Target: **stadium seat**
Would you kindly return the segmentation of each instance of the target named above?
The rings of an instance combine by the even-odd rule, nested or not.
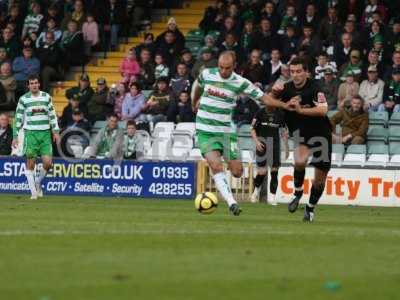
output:
[[[400,155],[400,141],[398,142],[390,142],[389,145],[389,154],[392,155]]]
[[[200,149],[196,148],[195,148],[191,150],[189,154],[188,159],[194,161],[203,160],[204,158],[202,157]]]
[[[389,130],[389,142],[400,142],[400,127],[395,125],[390,125]]]
[[[167,160],[176,161],[185,161],[188,157],[191,150],[192,149],[184,148],[179,148],[172,147],[172,149],[170,149],[166,157]]]
[[[387,112],[369,112],[369,125],[378,125],[383,126],[385,127],[387,125],[389,117]]]
[[[157,160],[164,160],[167,156],[168,155],[171,148],[171,139],[161,138],[157,138],[152,144],[151,148],[146,152],[145,153],[145,157],[146,159]]]
[[[388,126],[392,126],[395,125],[400,126],[400,112],[394,112],[391,116],[391,117],[388,123],[390,125]]]
[[[151,138],[148,132],[144,130],[138,130],[137,129],[136,134],[140,135],[142,140],[143,140],[144,151],[146,152],[147,151],[151,148]]]
[[[347,149],[346,153],[343,160],[343,163],[353,165],[362,165],[365,163],[366,159],[367,150],[365,145],[350,145]]]
[[[332,149],[332,157],[331,155],[332,162],[342,162],[343,160],[345,149],[343,144],[333,144]]]
[[[377,145],[373,145],[368,148],[368,156],[369,154],[368,162],[371,163],[377,164],[381,164],[385,165],[389,160],[389,151],[388,146],[384,144],[379,144],[381,145],[375,144]]]
[[[123,121],[119,121],[118,123],[118,127],[122,129],[126,129],[127,123],[127,121],[125,120]]]
[[[151,90],[142,90],[142,94],[143,94],[146,100],[148,99],[150,95],[153,91]]]
[[[238,128],[238,137],[250,137],[251,135],[251,125],[247,124],[245,124],[243,125]]]
[[[255,151],[256,146],[255,145],[254,141],[250,138],[243,137],[239,137],[238,140],[238,146],[240,150],[248,150]]]
[[[368,136],[368,142],[372,141],[376,141],[382,143],[387,143],[389,133],[387,128],[373,126],[368,129],[367,138]]]
[[[187,149],[191,150],[192,149],[194,145],[193,138],[189,133],[179,133],[174,132],[173,135],[173,148],[178,148]]]
[[[93,126],[92,129],[92,131],[96,131],[97,132],[102,128],[104,128],[107,124],[107,122],[105,121],[96,121]]]
[[[175,127],[175,124],[172,122],[160,122],[158,123],[157,123],[153,131],[152,135],[155,139],[156,138],[160,136],[166,137],[171,136],[172,133]]]
[[[254,152],[248,150],[244,150],[242,151],[241,152],[241,158],[242,162],[249,163],[253,162],[255,161]]]
[[[204,32],[202,30],[198,29],[193,29],[195,30],[191,30],[186,34],[185,38],[187,42],[202,42],[204,39]]]
[[[196,126],[194,122],[181,122],[183,123],[178,123],[175,128],[174,133],[182,132],[183,133],[188,133],[193,137],[194,137],[196,129],[195,126]]]

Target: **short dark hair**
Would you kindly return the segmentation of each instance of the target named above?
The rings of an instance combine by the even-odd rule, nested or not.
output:
[[[364,100],[358,93],[356,96],[355,94],[352,98],[352,99],[356,99],[361,101],[362,104],[364,104]]]
[[[132,88],[130,87],[135,86],[138,91],[141,91],[141,85],[137,82],[132,82],[129,84],[129,88]]]
[[[30,74],[27,80],[28,85],[30,81],[32,81],[36,80],[40,81],[39,75],[35,74],[31,74],[31,76]]]
[[[126,126],[126,127],[130,126],[134,126],[136,129],[136,122],[133,120],[128,120]]]
[[[112,113],[108,115],[107,118],[108,119],[114,118],[118,119],[118,118],[117,114],[113,113]]]
[[[297,57],[293,59],[290,63],[290,65],[302,65],[302,68],[303,66],[304,71],[308,71],[308,66],[306,62],[303,58],[299,57]]]

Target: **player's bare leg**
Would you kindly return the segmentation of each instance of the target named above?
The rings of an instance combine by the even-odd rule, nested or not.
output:
[[[294,213],[297,209],[301,198],[303,194],[303,186],[305,174],[305,169],[308,162],[308,159],[310,155],[310,150],[306,145],[300,144],[294,151],[294,158],[295,162],[294,167],[294,197],[289,204],[288,207],[289,212]]]
[[[310,195],[309,202],[306,206],[303,220],[307,222],[312,222],[314,218],[314,209],[322,195],[325,188],[325,184],[328,172],[330,171],[326,170],[323,170],[316,168],[315,169],[314,175],[314,179],[313,181]]]
[[[213,178],[217,189],[226,202],[228,203],[229,209],[234,215],[239,215],[241,211],[235,199],[234,198],[225,172],[223,166],[221,155],[218,151],[209,151],[205,156],[207,162],[213,174]],[[236,161],[230,161],[228,164],[233,176],[240,177],[243,171],[243,167],[240,163],[240,168]]]
[[[38,176],[35,181],[35,184],[37,192],[37,196],[39,197],[43,197],[43,193],[41,184],[47,173],[50,169],[52,166],[52,158],[49,156],[42,156],[43,167],[42,168]]]
[[[34,172],[36,160],[34,159],[27,159],[26,164],[26,170],[25,172],[28,183],[29,188],[31,193],[31,198],[32,200],[36,200],[38,196],[35,184],[35,170]]]

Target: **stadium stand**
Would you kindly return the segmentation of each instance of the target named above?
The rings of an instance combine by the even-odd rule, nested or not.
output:
[[[365,106],[364,110],[369,110],[369,128],[364,145],[337,144],[333,148],[334,162],[341,163],[359,163],[384,161],[396,162],[399,154],[399,143],[400,113],[396,111],[395,105],[400,104],[400,19],[394,12],[398,11],[400,5],[394,1],[379,1],[379,9],[367,2],[356,9],[345,1],[204,1],[198,0],[176,1],[154,1],[153,7],[132,7],[133,1],[97,1],[93,5],[77,0],[71,4],[59,5],[59,1],[31,1],[19,4],[9,1],[7,9],[2,11],[3,21],[0,25],[2,36],[0,40],[0,65],[19,56],[18,45],[30,46],[40,51],[35,45],[42,41],[46,32],[52,30],[56,35],[60,33],[60,47],[64,54],[61,65],[64,69],[50,85],[57,114],[61,116],[71,100],[66,98],[66,91],[77,86],[83,72],[90,78],[90,84],[95,90],[100,78],[104,78],[110,94],[115,92],[118,84],[123,83],[128,93],[129,82],[123,82],[120,66],[127,58],[132,67],[137,62],[140,66],[140,72],[130,75],[129,80],[143,82],[142,93],[146,99],[159,97],[153,86],[154,80],[146,83],[141,77],[154,76],[154,54],[162,54],[168,71],[168,79],[175,77],[177,62],[183,62],[188,68],[190,74],[197,74],[201,68],[215,66],[218,52],[231,48],[243,61],[243,65],[239,64],[236,71],[242,75],[243,66],[261,70],[268,80],[261,85],[266,90],[277,80],[288,81],[280,67],[289,63],[294,56],[302,56],[309,62],[310,76],[320,78],[333,73],[337,81],[351,73],[359,82],[368,79],[367,73],[377,71],[379,78],[384,80],[385,87],[379,112]],[[168,110],[159,124],[138,124],[138,132],[147,131],[148,135],[143,135],[146,145],[145,159],[174,159],[175,155],[192,159],[201,159],[194,131],[194,123],[181,123],[179,119],[170,121],[171,116],[176,117],[177,112]],[[86,56],[82,64],[69,63],[80,54],[66,51],[61,44],[71,39],[66,27],[72,16],[77,20],[78,30],[84,31],[82,46],[91,42],[90,31],[82,27],[87,14],[93,15],[98,27],[98,43],[90,47],[80,48]],[[240,123],[238,127],[238,147],[244,151],[243,158],[248,161],[254,160],[254,144],[250,137],[250,125]],[[5,88],[4,94],[0,88],[1,103],[15,103],[12,77],[4,67],[1,72],[0,81]],[[94,122],[90,133],[92,137],[106,125],[106,113]],[[261,65],[254,65],[246,59],[254,48],[261,51]],[[110,97],[101,104],[103,112],[117,110],[117,103],[108,102]],[[179,99],[168,91],[165,97],[170,102],[180,103]],[[141,56],[143,49],[150,49],[150,62]],[[332,104],[333,109],[327,113],[331,118],[339,109],[337,103]],[[111,27],[120,29],[117,41],[110,31]],[[39,14],[44,20],[35,26],[34,17]],[[55,19],[55,29],[47,28],[49,20]],[[128,55],[130,49],[135,49],[136,59]],[[211,59],[203,61],[203,54],[211,53]],[[135,13],[139,11],[146,12],[138,19]],[[171,44],[168,40],[171,30],[174,36]],[[289,162],[294,158],[291,152],[285,161]],[[190,84],[197,78],[186,77]],[[124,15],[120,20],[115,19],[119,14]],[[125,128],[125,123],[119,122],[119,126]],[[113,9],[109,6],[111,2],[115,2]],[[52,62],[40,61],[44,65]],[[124,97],[120,97],[120,107]],[[290,151],[293,145],[289,140]],[[79,6],[84,7],[81,14]],[[233,43],[228,39],[233,36]]]

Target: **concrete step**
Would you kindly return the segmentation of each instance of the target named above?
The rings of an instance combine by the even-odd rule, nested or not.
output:
[[[98,62],[98,66],[111,67],[119,67],[121,63],[122,59],[120,58],[109,58],[107,59],[99,59]]]
[[[178,26],[179,27],[184,24],[188,23],[192,24],[194,23],[198,24],[202,19],[202,15],[174,15],[175,20],[176,19]],[[169,18],[169,16],[165,16],[165,19],[163,20],[167,21]]]
[[[91,81],[94,81],[95,85],[93,85],[94,88],[97,84],[96,85],[96,80],[101,77],[106,79],[108,85],[112,84],[113,83],[119,82],[121,79],[122,78],[119,72],[113,73],[105,73],[91,72],[87,72]],[[77,73],[73,74],[74,78],[78,81],[81,75],[81,73]]]
[[[198,28],[198,23],[181,23],[183,24],[178,23],[178,27],[180,31],[184,34],[191,30],[194,29]],[[164,23],[153,23],[152,25],[152,29],[159,30],[166,30],[166,24]],[[185,33],[184,32],[185,30]]]
[[[204,10],[202,9],[198,9],[186,8],[184,9],[172,9],[171,11],[171,15],[175,16],[180,15],[185,15],[183,16],[190,15],[196,15],[203,16],[204,12]]]

